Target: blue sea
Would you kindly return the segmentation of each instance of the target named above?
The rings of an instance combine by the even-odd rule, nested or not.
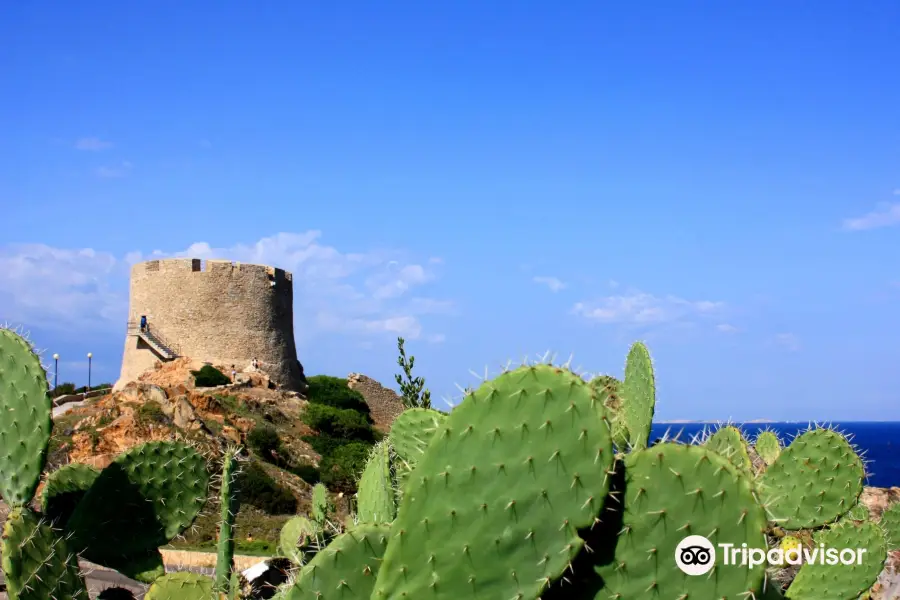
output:
[[[859,452],[864,452],[869,478],[865,485],[877,487],[900,486],[900,422],[847,422],[845,423],[831,423],[830,426],[849,436]],[[760,430],[770,429],[777,432],[785,445],[799,432],[806,430],[810,424],[806,422],[778,422],[776,423],[736,423],[745,433],[748,440],[752,441]],[[678,440],[689,442],[693,436],[701,432],[704,427],[714,430],[718,425],[698,423],[655,423],[651,433],[651,441],[661,437],[668,431],[670,437],[680,433]]]

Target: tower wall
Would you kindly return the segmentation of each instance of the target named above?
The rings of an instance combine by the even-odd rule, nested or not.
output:
[[[180,356],[227,365],[235,364],[239,370],[247,366],[255,356],[274,382],[288,389],[298,389],[301,384],[301,369],[298,365],[293,330],[293,302],[292,275],[284,270],[261,265],[244,264],[221,260],[168,259],[137,263],[131,269],[129,320],[137,323],[146,314],[151,329]],[[118,387],[135,379],[160,359],[141,338],[127,334]]]

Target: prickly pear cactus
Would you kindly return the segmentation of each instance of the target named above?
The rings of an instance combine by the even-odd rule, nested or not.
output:
[[[318,550],[323,532],[322,527],[315,522],[302,516],[295,516],[286,522],[282,527],[279,538],[279,551],[294,564],[301,565],[307,563],[305,550]]]
[[[0,496],[11,506],[23,506],[33,498],[46,458],[52,426],[52,408],[46,373],[30,343],[21,336],[10,329],[0,328]]]
[[[314,521],[323,527],[327,519],[328,509],[328,502],[327,489],[322,483],[318,483],[313,487],[312,494],[312,501],[311,510]]]
[[[598,395],[603,398],[603,404],[606,409],[606,413],[611,424],[613,442],[616,448],[622,451],[628,450],[629,436],[622,407],[621,382],[613,377],[606,375],[602,375],[593,378],[590,382],[591,386]]]
[[[615,546],[614,554],[605,558],[606,552],[598,552],[595,570],[606,586],[593,597],[598,599],[617,598],[749,598],[760,591],[765,575],[764,566],[751,568],[725,563],[721,556],[716,556],[713,575],[686,576],[675,564],[676,549],[682,540],[693,535],[706,537],[718,552],[718,543],[767,550],[765,512],[755,499],[752,477],[706,447],[667,442],[624,456],[624,511],[616,502],[610,502],[602,518]]]
[[[44,516],[51,520],[56,527],[63,527],[84,495],[96,479],[100,471],[88,465],[76,463],[72,463],[50,473],[45,482],[41,495],[41,509]]]
[[[782,446],[777,434],[769,430],[760,432],[756,439],[754,446],[757,453],[766,465],[771,465],[776,461],[782,450]]]
[[[414,598],[424,600],[472,598],[536,598],[549,582],[560,575],[584,544],[576,531],[591,524],[606,500],[613,457],[609,425],[588,384],[570,371],[550,365],[523,366],[484,383],[450,413],[409,479],[372,597],[377,600]]]
[[[398,457],[414,466],[423,455],[434,434],[446,418],[445,414],[432,409],[416,408],[410,408],[401,413],[391,425],[390,442]]]
[[[390,526],[369,524],[359,526],[344,533],[334,539],[326,548],[318,553],[302,570],[299,577],[294,584],[286,589],[280,597],[284,600],[305,600],[309,599],[324,600],[338,599],[343,600],[368,600],[371,596],[390,534]]]
[[[772,520],[785,529],[794,530],[818,527],[833,522],[852,508],[856,503],[862,490],[865,473],[862,461],[846,439],[839,432],[819,427],[806,432],[796,438],[765,471],[758,480],[761,499],[769,512]]]
[[[4,572],[7,592],[11,600],[46,600],[50,598],[57,600],[88,600],[87,592],[79,571],[77,559],[63,539],[26,507],[16,507],[8,514],[0,541],[0,558]]]
[[[751,461],[748,452],[746,441],[740,429],[732,425],[728,425],[720,427],[706,440],[705,445],[726,458],[736,467],[750,473],[751,469]]]
[[[786,598],[794,600],[820,600],[826,598],[855,599],[871,587],[876,581],[883,568],[887,555],[887,544],[884,532],[878,525],[871,522],[855,523],[851,521],[843,521],[817,532],[814,536],[816,547],[809,551],[818,550],[820,554],[803,565],[787,591]],[[849,565],[843,562],[839,554],[834,557],[836,564],[827,564],[830,560],[826,550],[835,550],[839,552],[848,548],[854,555]],[[865,550],[857,563],[857,549]]]
[[[857,521],[864,521],[869,519],[870,515],[868,507],[859,500],[856,503],[844,517],[845,518]]]
[[[900,503],[895,503],[886,510],[883,513],[879,524],[885,532],[889,551],[900,550]]]
[[[224,454],[221,476],[220,501],[220,519],[217,549],[216,572],[216,588],[218,592],[228,593],[232,575],[234,551],[234,521],[237,510],[236,492],[235,488],[237,471],[237,449],[229,448]]]
[[[396,499],[391,464],[391,447],[385,440],[377,444],[372,450],[358,484],[357,505],[357,518],[360,523],[391,523],[396,515]]]
[[[214,600],[217,596],[214,591],[214,582],[210,577],[189,572],[173,572],[165,575],[155,580],[144,596],[145,600]]]
[[[622,412],[629,437],[630,446],[636,450],[646,448],[648,444],[656,402],[654,373],[651,358],[647,348],[643,343],[637,342],[632,345],[626,361],[625,376],[621,391],[623,397]]]
[[[115,569],[168,542],[191,524],[206,502],[209,475],[204,457],[191,447],[180,443],[148,442],[122,453],[102,471],[70,517],[67,528],[72,532],[72,545],[88,560]]]

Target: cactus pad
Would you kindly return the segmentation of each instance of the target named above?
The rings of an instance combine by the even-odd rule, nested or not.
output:
[[[748,453],[747,444],[741,431],[736,426],[728,425],[719,428],[709,436],[705,443],[706,446],[728,459],[734,466],[747,472],[751,472],[751,461]]]
[[[287,589],[283,596],[284,600],[329,600],[333,599],[348,600],[370,600],[390,533],[389,525],[359,525],[336,538],[326,548],[321,551],[303,568],[297,581]]]
[[[98,470],[88,465],[77,463],[70,463],[51,473],[46,480],[41,495],[41,509],[44,515],[55,523],[56,527],[63,527],[82,498],[99,474]]]
[[[733,466],[728,460],[704,447],[666,442],[625,456],[624,512],[616,502],[611,502],[600,521],[607,521],[617,535],[614,556],[594,568],[606,585],[595,598],[737,598],[760,592],[765,576],[763,565],[750,569],[745,566],[724,563],[718,543],[767,550],[765,512],[755,499],[750,475]],[[702,576],[687,576],[677,566],[674,559],[678,543],[691,534],[706,537],[714,546],[718,554],[712,571]]]
[[[199,513],[206,501],[209,476],[204,457],[186,444],[149,441],[122,454],[102,471],[69,518],[68,528],[73,534],[72,544],[86,559],[114,569],[151,549],[165,544],[188,527]]]
[[[372,450],[358,484],[357,505],[357,515],[359,522],[376,524],[381,523],[391,523],[396,515],[396,500],[391,465],[391,447],[387,442],[381,441]]]
[[[889,551],[900,550],[900,503],[895,503],[883,512],[879,523],[886,535]]]
[[[184,571],[169,573],[156,580],[150,587],[145,596],[145,600],[212,600],[216,598],[214,590],[214,581],[209,577],[199,574]]]
[[[761,499],[769,512],[772,520],[785,529],[794,530],[817,527],[834,521],[847,512],[855,505],[862,490],[865,473],[861,459],[842,435],[832,430],[820,428],[806,432],[796,438],[765,471],[759,478]]]
[[[785,594],[788,599],[807,600],[830,598],[857,598],[874,584],[882,570],[887,556],[887,544],[883,530],[875,524],[869,521],[858,524],[848,521],[842,521],[813,535],[816,546],[809,551],[817,550],[821,553],[826,549],[839,551],[846,549],[865,549],[860,563],[844,564],[840,562],[832,565],[828,564],[829,557],[825,553],[823,565],[820,553],[802,566]]]
[[[432,409],[418,408],[410,408],[400,414],[391,426],[390,437],[390,443],[399,458],[408,463],[411,467],[415,466],[424,453],[434,434],[446,418],[445,414]]]
[[[861,500],[857,500],[856,504],[851,509],[844,517],[856,521],[864,521],[870,519],[870,513],[868,508]]]
[[[777,435],[773,432],[768,430],[759,433],[756,439],[754,447],[757,453],[766,465],[772,465],[780,454],[782,449],[781,443]]]
[[[318,483],[313,487],[312,494],[312,499],[311,510],[313,519],[321,526],[324,526],[327,517],[328,509],[328,494],[327,489],[323,484]]]
[[[303,548],[317,547],[323,530],[317,523],[302,516],[296,516],[287,521],[282,527],[279,538],[279,549],[282,554],[296,564],[301,565],[306,563]]]
[[[656,402],[654,373],[651,358],[648,350],[643,343],[637,342],[632,345],[627,358],[625,370],[625,377],[621,390],[623,398],[622,413],[629,438],[630,446],[634,449],[646,448],[648,444]]]
[[[559,576],[584,544],[576,529],[590,525],[601,510],[608,490],[613,456],[609,424],[589,385],[570,371],[549,365],[519,367],[481,385],[449,414],[409,479],[376,585],[373,600],[412,598],[423,600],[491,598],[536,598],[551,580]]]
[[[613,444],[623,452],[628,448],[629,440],[628,432],[622,407],[621,382],[610,376],[602,375],[592,378],[590,383],[596,394],[604,399],[603,404],[606,409],[606,413],[611,424]]]
[[[37,487],[46,458],[52,426],[52,404],[49,396],[46,373],[28,341],[10,329],[0,328],[0,495],[10,506],[23,506],[31,500]]]
[[[77,559],[62,538],[27,508],[17,507],[10,512],[5,523],[0,541],[0,558],[5,576],[6,586],[10,598],[17,600],[46,600],[50,598],[57,600],[88,600],[87,592],[79,571]]]

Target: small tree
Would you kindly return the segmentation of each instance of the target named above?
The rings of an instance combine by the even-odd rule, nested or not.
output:
[[[431,408],[430,391],[424,388],[424,377],[412,377],[412,370],[414,365],[415,357],[411,356],[407,359],[404,347],[405,340],[401,337],[398,337],[398,348],[399,352],[398,363],[403,370],[406,379],[400,374],[396,374],[395,378],[400,388],[403,403],[408,408],[420,407],[421,408]]]

